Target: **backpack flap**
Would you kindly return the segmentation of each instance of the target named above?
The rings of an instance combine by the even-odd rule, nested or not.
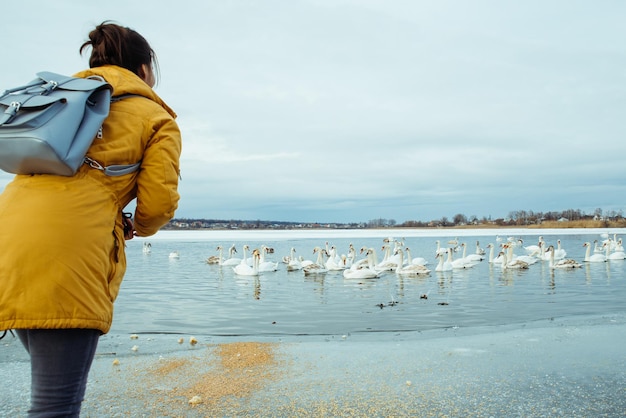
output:
[[[13,94],[0,99],[0,125],[6,128],[19,129],[31,129],[36,126],[45,123],[57,113],[65,100],[63,97],[26,94]]]

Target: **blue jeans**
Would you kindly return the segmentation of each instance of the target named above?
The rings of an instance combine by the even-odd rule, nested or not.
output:
[[[17,329],[17,334],[30,356],[31,362],[31,405],[28,413],[28,417],[78,417],[86,388],[88,375],[96,350],[101,331],[92,329]]]

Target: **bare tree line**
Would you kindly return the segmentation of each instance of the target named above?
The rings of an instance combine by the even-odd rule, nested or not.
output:
[[[601,208],[596,208],[592,214],[588,214],[578,209],[569,209],[561,211],[536,212],[531,210],[523,210],[511,211],[506,218],[491,219],[491,216],[479,218],[475,215],[468,216],[460,213],[455,215],[450,219],[445,216],[437,220],[425,221],[410,220],[399,224],[393,219],[386,219],[380,218],[371,220],[367,222],[367,227],[371,228],[388,227],[444,227],[470,225],[493,224],[501,226],[523,226],[536,224],[540,224],[547,221],[574,221],[597,220],[619,220],[623,219],[623,214],[622,210],[616,211],[615,210],[605,211]]]

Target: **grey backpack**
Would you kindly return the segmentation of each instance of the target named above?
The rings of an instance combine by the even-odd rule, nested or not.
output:
[[[108,115],[110,107],[112,87],[102,78],[78,78],[65,76],[49,72],[39,72],[36,79],[26,85],[9,89],[0,95],[0,169],[14,174],[53,174],[72,177],[84,162],[93,167],[102,170],[105,174],[115,176],[127,174],[139,169],[140,163],[104,167],[94,160],[86,157],[87,151],[95,138],[101,134],[102,124]]]

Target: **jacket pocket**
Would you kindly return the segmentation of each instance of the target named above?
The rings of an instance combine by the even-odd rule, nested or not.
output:
[[[116,220],[112,235],[113,244],[111,248],[110,261],[110,268],[108,280],[109,288],[109,295],[112,301],[116,300],[126,268],[125,242],[123,234],[123,228],[121,219],[121,215]]]

